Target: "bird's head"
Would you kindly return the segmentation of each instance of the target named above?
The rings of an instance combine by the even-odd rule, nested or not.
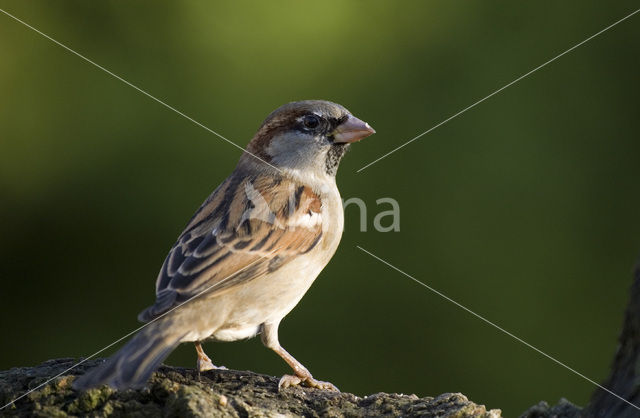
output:
[[[310,175],[316,177],[335,176],[340,161],[350,144],[373,134],[375,130],[365,122],[355,117],[343,106],[328,101],[316,100],[307,100],[286,104],[273,111],[265,120],[247,147],[248,151],[281,171],[306,176]],[[246,154],[242,157],[246,162],[258,167],[265,164],[252,156]]]

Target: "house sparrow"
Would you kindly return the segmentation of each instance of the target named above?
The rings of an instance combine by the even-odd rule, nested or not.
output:
[[[315,380],[307,369],[281,346],[278,339],[278,324],[297,304],[336,251],[343,231],[343,208],[335,177],[339,162],[351,144],[376,132],[369,125],[353,116],[342,106],[328,101],[310,100],[286,104],[272,112],[262,124],[232,173],[205,201],[192,218],[166,257],[156,282],[156,302],[137,317],[148,324],[105,363],[80,377],[73,384],[79,390],[106,384],[118,389],[142,387],[152,373],[180,342],[195,342],[199,371],[216,368],[201,348],[203,340],[230,341],[249,338],[260,333],[263,344],[277,353],[293,370],[294,374],[282,376],[278,388],[301,384],[322,389],[338,390],[331,383]]]

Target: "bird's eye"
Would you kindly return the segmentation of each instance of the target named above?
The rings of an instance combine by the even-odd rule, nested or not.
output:
[[[320,123],[319,117],[315,115],[306,115],[303,120],[303,123],[306,128],[313,129],[317,127]]]

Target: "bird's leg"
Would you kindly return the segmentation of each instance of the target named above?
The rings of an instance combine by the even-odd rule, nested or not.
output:
[[[203,349],[200,341],[194,343],[197,353],[197,364],[198,372],[202,372],[214,369],[226,369],[226,367],[222,366],[219,367],[214,365],[211,360],[206,354]]]
[[[319,381],[313,378],[310,372],[298,361],[281,346],[278,339],[278,329],[279,323],[264,323],[261,338],[264,345],[278,354],[294,370],[294,375],[285,375],[279,380],[278,389],[301,384],[307,386],[327,390],[339,391],[337,387],[328,382]]]

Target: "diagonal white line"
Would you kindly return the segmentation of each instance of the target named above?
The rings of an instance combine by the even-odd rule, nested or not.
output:
[[[189,302],[215,287],[220,285],[241,272],[247,269],[261,260],[281,249],[283,247],[278,247],[270,253],[259,258],[242,268],[226,277],[220,281],[206,288],[200,292],[155,318],[125,335],[80,361],[37,386],[33,388],[1,407],[0,410],[1,410],[44,386],[58,377],[59,377],[70,371],[99,354],[125,339],[141,330],[152,323],[165,316]]]
[[[376,259],[389,267],[405,276],[450,302],[488,324],[542,355],[603,390],[624,402],[637,409],[640,410],[640,407],[632,403],[603,386],[562,362],[506,330],[456,301],[405,272],[396,267],[383,259],[366,250],[360,246],[356,246],[358,249]]]
[[[476,106],[526,77],[542,68],[575,49],[634,15],[640,11],[640,9],[638,9],[626,16],[594,34],[577,44],[526,73],[516,79],[462,110],[406,142],[390,151],[356,171],[358,173],[392,154],[446,123]]]
[[[15,20],[30,29],[39,34],[82,59],[129,86],[167,108],[209,132],[217,136],[223,140],[264,163],[281,172],[281,170],[254,154],[248,151],[222,135],[206,126],[180,111],[142,89],[133,84],[81,54],[30,25],[4,10],[0,8],[0,12]]]

